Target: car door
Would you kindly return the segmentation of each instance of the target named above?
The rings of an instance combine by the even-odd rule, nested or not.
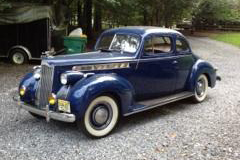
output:
[[[193,57],[192,52],[188,43],[185,39],[186,38],[180,37],[176,37],[176,47],[175,51],[177,56],[176,63],[177,61],[177,67],[176,65],[177,71],[177,80],[175,90],[177,92],[185,91],[186,89],[186,84],[191,72],[194,61],[195,61]]]
[[[133,84],[135,88],[136,95],[136,99],[139,100],[149,99],[167,95],[172,93],[175,87],[176,79],[176,68],[175,70],[176,57],[173,51],[174,47],[173,46],[173,38],[169,35],[152,35],[145,38],[144,43],[144,47],[140,58],[137,66],[135,76],[136,78]]]

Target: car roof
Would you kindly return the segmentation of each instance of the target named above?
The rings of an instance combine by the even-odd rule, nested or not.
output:
[[[105,31],[104,33],[116,33],[120,32],[125,33],[132,33],[142,35],[154,33],[165,33],[178,35],[183,36],[181,33],[175,30],[171,29],[158,27],[150,26],[126,26],[128,27],[123,27],[111,29]]]

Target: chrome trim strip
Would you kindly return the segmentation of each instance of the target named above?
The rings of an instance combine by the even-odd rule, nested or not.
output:
[[[118,69],[129,68],[130,66],[130,64],[126,62],[122,62],[124,63],[111,63],[103,64],[89,65],[75,66],[74,65],[73,70],[78,71],[87,71],[102,70],[107,70]]]
[[[27,105],[22,102],[21,101],[19,107],[24,109],[28,111],[44,117],[45,117],[47,121],[48,120],[52,119],[65,122],[72,123],[76,121],[76,116],[74,114],[60,113],[49,110],[47,111],[48,110],[43,110],[35,108],[29,105]]]
[[[150,61],[157,60],[161,60],[165,59],[163,60],[168,59],[181,58],[181,57],[192,56],[192,54],[188,54],[186,55],[175,55],[171,56],[171,55],[164,57],[155,57],[147,58],[147,57],[144,59],[140,58],[139,60],[140,62],[143,61]]]
[[[128,116],[133,114],[142,112],[148,110],[158,107],[171,103],[177,101],[187,98],[188,98],[194,95],[193,93],[190,93],[183,96],[180,96],[173,99],[169,99],[168,101],[168,99],[165,101],[160,102],[156,104],[148,106],[145,107],[134,111],[129,113],[124,114],[124,116]]]

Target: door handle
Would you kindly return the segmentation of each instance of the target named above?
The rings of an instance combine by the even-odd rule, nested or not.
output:
[[[179,61],[175,60],[171,63],[174,64],[178,64],[178,62]]]

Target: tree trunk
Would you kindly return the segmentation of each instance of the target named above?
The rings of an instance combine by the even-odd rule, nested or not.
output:
[[[147,16],[147,10],[145,6],[144,5],[143,14],[143,25],[148,25]]]
[[[83,18],[82,5],[82,1],[80,0],[78,0],[78,5],[77,3],[78,7],[78,16],[77,14],[78,20],[78,26],[82,28],[83,26]]]
[[[85,23],[83,30],[84,28],[84,30],[90,40],[92,37],[92,0],[84,0],[84,25]]]
[[[155,14],[156,18],[155,16],[156,20],[156,25],[159,26],[160,25],[159,18],[159,9],[157,9]]]
[[[95,5],[94,20],[94,31],[98,32],[102,30],[102,9],[101,5],[99,1],[95,1],[95,2],[94,6]]]

